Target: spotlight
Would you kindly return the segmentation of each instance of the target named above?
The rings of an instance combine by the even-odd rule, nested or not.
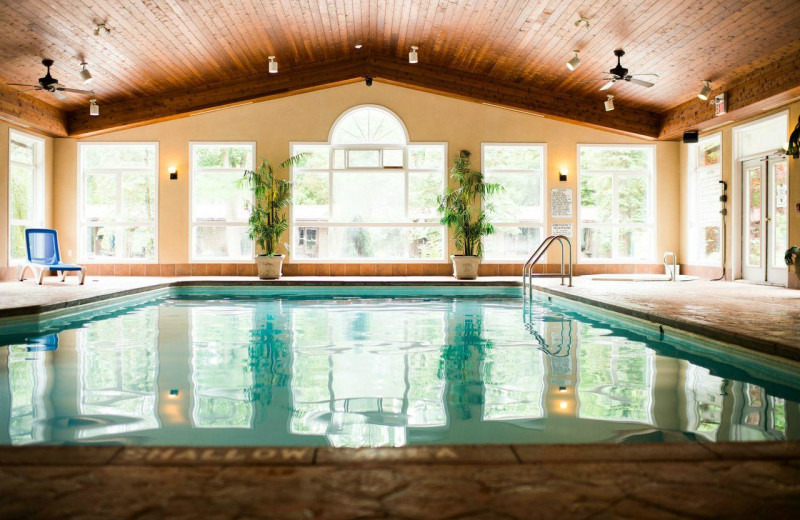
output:
[[[574,50],[574,57],[566,64],[567,68],[571,71],[573,71],[579,66],[580,62],[580,60],[578,56],[579,52],[578,50]]]
[[[411,46],[411,50],[412,49],[409,53],[409,63],[412,64],[417,64],[418,62],[418,46]]]
[[[613,95],[609,95],[608,94],[607,99],[604,103],[605,109],[607,111],[613,111],[614,109],[614,105],[613,100],[614,96]]]
[[[366,86],[368,87],[372,86],[373,82],[373,78],[368,76],[364,78],[366,79],[365,80]]]
[[[709,95],[711,92],[710,81],[708,80],[704,80],[703,82],[703,86],[697,97],[702,100],[707,100]]]
[[[99,116],[100,112],[99,106],[96,101],[96,99],[91,99],[90,102],[90,116]]]
[[[93,79],[93,78],[91,74],[87,68],[87,63],[82,61],[81,66],[82,68],[80,72],[80,76],[82,79],[84,84],[92,83]]]
[[[275,56],[270,56],[268,57],[269,61],[269,73],[274,74],[278,73],[278,64],[275,60]]]

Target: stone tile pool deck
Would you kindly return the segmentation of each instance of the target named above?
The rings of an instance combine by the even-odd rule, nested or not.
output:
[[[273,518],[286,519],[415,518],[490,519],[579,518],[795,518],[800,505],[800,442],[776,443],[723,443],[452,446],[356,450],[324,448],[197,448],[88,446],[0,447],[0,518]],[[559,286],[559,279],[538,278],[535,283],[542,291],[723,340],[745,347],[796,360],[800,359],[800,291],[730,282],[613,282],[576,278],[573,288]],[[236,277],[140,278],[88,277],[84,287],[50,278],[40,287],[30,282],[0,282],[0,317],[48,311],[174,284],[262,284],[255,278]],[[451,277],[346,278],[290,277],[272,284],[456,284]],[[487,277],[467,284],[514,285],[520,277]]]

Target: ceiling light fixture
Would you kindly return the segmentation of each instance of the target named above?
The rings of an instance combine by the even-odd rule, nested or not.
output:
[[[614,105],[613,101],[614,97],[613,95],[609,95],[608,94],[607,99],[604,103],[605,109],[607,111],[613,111],[614,109]]]
[[[93,79],[92,75],[87,68],[87,63],[82,61],[81,66],[80,76],[83,81],[84,84],[92,83]]]
[[[361,49],[363,46],[363,44],[359,43],[355,45],[355,49]]]
[[[274,74],[278,73],[278,64],[275,60],[275,56],[270,56],[268,57],[269,61],[269,73]]]
[[[90,116],[99,116],[100,112],[99,106],[96,101],[96,99],[90,99]]]
[[[579,66],[580,62],[579,55],[578,57],[579,52],[578,50],[574,50],[573,52],[574,54],[573,58],[566,64],[567,68],[571,71],[573,71]]]
[[[101,22],[101,23],[96,24],[94,31],[95,36],[108,35],[110,35],[111,31],[111,29],[106,26],[105,22]]]
[[[697,97],[702,100],[707,100],[711,92],[710,81],[708,80],[703,80],[703,86],[701,90],[698,94]]]
[[[409,63],[412,64],[417,64],[418,62],[418,46],[411,46],[411,50],[412,49],[409,53]]]

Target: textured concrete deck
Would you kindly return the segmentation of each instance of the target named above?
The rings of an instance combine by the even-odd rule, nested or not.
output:
[[[292,448],[131,448],[108,447],[0,449],[0,518],[122,518],[129,519],[186,518],[354,519],[359,518],[422,519],[458,519],[647,518],[670,519],[705,518],[794,518],[800,503],[800,443],[766,443],[742,447],[729,444],[534,446],[463,446],[365,450]]]
[[[684,282],[630,282],[593,280],[589,277],[576,277],[572,288],[560,285],[560,280],[551,278],[536,278],[534,286],[543,291],[559,296],[594,305],[765,353],[800,361],[800,291],[778,287],[737,282],[716,282],[699,280]]]

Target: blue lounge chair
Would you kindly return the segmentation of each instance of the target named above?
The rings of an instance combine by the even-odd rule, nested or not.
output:
[[[39,229],[33,228],[25,230],[27,253],[27,263],[19,267],[18,279],[23,282],[26,269],[30,269],[34,275],[37,283],[41,285],[45,271],[56,271],[64,283],[68,271],[79,271],[79,284],[83,286],[85,277],[85,267],[73,264],[61,263],[57,234],[54,229]]]

